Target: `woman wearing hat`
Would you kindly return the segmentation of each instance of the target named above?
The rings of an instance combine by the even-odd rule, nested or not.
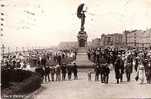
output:
[[[145,70],[144,66],[142,62],[142,60],[140,60],[138,66],[137,75],[139,83],[142,84],[144,83],[145,74]]]

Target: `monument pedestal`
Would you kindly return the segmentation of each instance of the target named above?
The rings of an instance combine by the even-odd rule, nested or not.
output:
[[[78,38],[78,42],[79,48],[82,47],[86,47],[87,45],[87,37],[88,37],[86,32],[81,30],[82,31],[79,31],[77,38]]]
[[[77,38],[78,38],[78,42],[79,46],[76,58],[76,60],[72,62],[77,64],[78,68],[93,68],[94,67],[94,63],[89,60],[88,58],[87,51],[88,53],[87,44],[87,37],[88,37],[86,32],[84,30],[80,30],[82,31],[79,31]]]
[[[78,50],[78,54],[77,52],[76,60],[72,63],[76,63],[79,69],[80,68],[93,68],[94,67],[94,63],[89,60],[88,57],[87,52],[87,48],[85,47],[79,47]]]

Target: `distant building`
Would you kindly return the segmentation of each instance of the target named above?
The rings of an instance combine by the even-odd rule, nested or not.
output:
[[[91,43],[91,47],[100,47],[101,45],[101,38],[96,38],[94,39],[93,39]]]
[[[132,47],[151,47],[151,29],[149,29],[145,31],[141,30],[126,31],[124,31],[125,38],[125,42],[127,46]]]
[[[110,46],[119,47],[123,46],[123,34],[117,33],[113,33],[115,34],[105,34],[107,35],[103,34],[101,36],[101,46]]]
[[[101,46],[108,47],[151,47],[151,29],[149,29],[145,31],[141,30],[137,30],[127,31],[127,30],[122,33],[105,34],[103,34],[102,33],[101,38],[96,38],[91,41],[92,42],[88,41],[87,43],[87,47],[103,47]],[[59,44],[59,48],[66,49],[74,48],[78,48],[78,42],[76,41],[74,42],[62,42]]]
[[[61,49],[66,49],[77,48],[78,46],[78,42],[74,41],[69,42],[71,41],[67,42],[62,42],[57,46]]]
[[[61,42],[58,46],[58,48],[63,49],[69,49],[74,48],[78,48],[78,42],[76,41],[69,41],[65,42]],[[87,47],[92,47],[92,45],[93,45],[91,41],[87,41]]]

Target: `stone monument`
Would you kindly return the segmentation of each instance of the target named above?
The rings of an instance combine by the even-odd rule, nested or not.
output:
[[[85,25],[85,17],[86,19],[85,13],[87,9],[84,9],[85,5],[84,3],[83,3],[79,5],[77,12],[77,16],[80,20],[81,18],[81,25],[80,30],[77,37],[78,41],[78,50],[76,60],[73,62],[76,63],[79,68],[92,68],[94,65],[95,64],[88,59],[87,50],[88,52],[87,45],[87,40],[88,36],[85,30],[84,23]]]

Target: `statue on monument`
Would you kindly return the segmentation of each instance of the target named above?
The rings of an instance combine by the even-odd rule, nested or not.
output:
[[[87,43],[87,35],[85,31],[84,32],[85,27],[84,29],[85,19],[86,15],[85,17],[86,7],[84,10],[85,4],[83,3],[81,4],[80,4],[77,10],[77,16],[80,20],[81,18],[81,25],[80,30],[78,36],[79,47],[85,47]]]
[[[86,16],[85,15],[86,9],[84,9],[84,3],[83,3],[79,5],[77,12],[77,16],[80,20],[81,18],[81,31],[84,31],[85,18]]]

